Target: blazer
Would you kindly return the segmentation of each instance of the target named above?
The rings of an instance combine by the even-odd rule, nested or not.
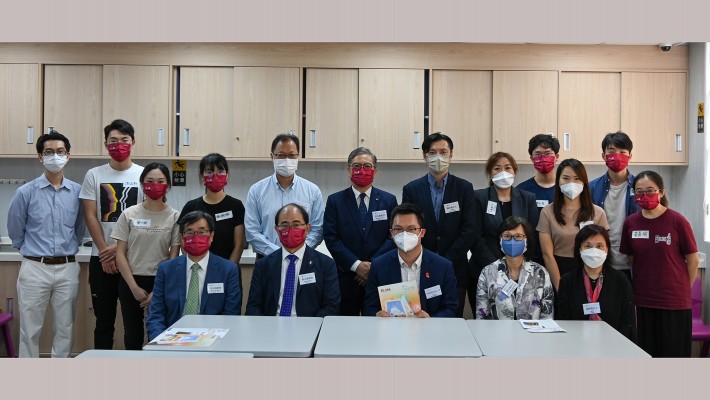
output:
[[[296,311],[297,316],[310,317],[324,317],[330,315],[337,315],[340,302],[340,294],[335,263],[331,258],[317,251],[306,245],[306,247],[300,269],[300,275],[313,272],[315,276],[315,282],[303,285],[296,279],[295,293]],[[259,315],[276,316],[281,288],[282,250],[277,250],[265,257],[256,261],[252,278],[246,311],[246,315]]]
[[[177,321],[183,316],[187,293],[187,276],[186,255],[182,255],[176,258],[162,262],[158,268],[155,280],[152,299],[150,303],[146,324],[149,340],[153,339]],[[210,252],[204,284],[201,295],[200,310],[200,315],[237,315],[241,314],[242,294],[239,285],[239,268],[233,263]],[[213,283],[223,283],[223,293],[208,293],[207,286]]]
[[[457,283],[453,268],[452,262],[428,250],[423,247],[422,262],[420,273],[419,295],[422,307],[431,317],[455,317],[458,308]],[[378,287],[402,282],[401,269],[398,254],[398,249],[394,249],[373,260],[366,286],[364,316],[375,316],[377,312],[381,310]],[[440,286],[441,295],[427,299],[424,289]]]
[[[452,261],[458,285],[463,287],[469,284],[471,278],[468,269],[468,251],[471,247],[475,236],[480,229],[478,218],[475,213],[475,204],[473,187],[471,183],[449,173],[440,212],[440,221],[436,220],[432,201],[428,175],[413,181],[403,187],[402,203],[415,203],[422,209],[424,220],[424,227],[427,231],[422,240],[422,244],[425,248],[442,256],[448,260]],[[460,211],[445,212],[444,205],[457,202]]]

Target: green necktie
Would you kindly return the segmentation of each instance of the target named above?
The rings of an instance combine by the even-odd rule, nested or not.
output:
[[[184,311],[184,315],[199,314],[199,293],[200,295],[199,282],[198,271],[200,267],[198,263],[194,263],[191,268],[191,275],[187,295]]]

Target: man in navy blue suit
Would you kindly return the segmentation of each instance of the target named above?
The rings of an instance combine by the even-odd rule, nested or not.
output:
[[[182,239],[182,250],[188,254],[161,263],[158,268],[146,323],[149,340],[152,340],[186,314],[217,315],[237,315],[241,314],[242,295],[239,283],[239,270],[236,264],[209,252],[214,234],[214,220],[210,215],[202,211],[194,211],[187,214],[178,222]]]
[[[422,145],[423,157],[429,169],[428,174],[405,185],[403,189],[402,203],[416,203],[423,212],[423,227],[428,233],[422,240],[423,247],[453,262],[458,286],[459,308],[456,313],[457,317],[462,317],[467,290],[472,309],[475,309],[476,287],[478,277],[472,277],[468,265],[468,251],[471,247],[476,236],[480,234],[480,224],[475,213],[475,198],[472,184],[449,173],[449,164],[453,157],[453,141],[447,136],[440,133],[434,133],[425,137]]]
[[[391,231],[397,248],[375,258],[367,282],[365,300],[365,315],[369,316],[390,317],[389,313],[381,308],[378,287],[406,281],[416,280],[422,308],[413,315],[421,318],[434,317],[455,317],[458,308],[457,285],[452,262],[422,247],[422,239],[427,232],[422,226],[423,216],[418,206],[408,203],[404,203],[391,211]]]
[[[324,237],[326,245],[337,266],[338,276],[341,295],[340,315],[359,316],[363,311],[365,287],[373,258],[395,247],[393,242],[389,237],[389,216],[398,203],[395,196],[372,186],[377,170],[377,157],[367,148],[361,147],[352,151],[348,157],[348,172],[352,186],[329,196],[326,205],[324,219]]]
[[[305,240],[311,227],[307,211],[299,205],[291,203],[284,206],[275,215],[275,225],[282,247],[256,262],[252,278],[246,312],[247,315],[254,315],[320,317],[337,314],[340,301],[340,295],[335,264],[332,259],[306,245]]]

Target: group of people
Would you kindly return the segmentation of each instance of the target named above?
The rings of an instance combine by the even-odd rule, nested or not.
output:
[[[654,356],[689,356],[691,331],[690,288],[697,272],[698,254],[691,227],[683,216],[669,208],[662,177],[651,170],[632,176],[627,167],[632,155],[632,141],[623,131],[605,135],[601,148],[608,172],[589,183],[584,165],[576,159],[559,160],[559,142],[552,135],[535,135],[527,148],[537,175],[514,187],[518,166],[511,154],[495,152],[484,165],[490,187],[474,190],[471,183],[448,172],[454,153],[454,141],[442,133],[427,134],[421,146],[428,173],[404,186],[400,205],[394,195],[373,186],[378,169],[377,158],[369,148],[355,148],[347,158],[349,186],[324,200],[318,186],[296,174],[301,151],[298,136],[278,134],[270,146],[275,173],[250,186],[245,205],[223,191],[229,180],[228,160],[215,152],[204,157],[199,164],[199,177],[206,194],[187,202],[180,213],[169,205],[166,197],[171,187],[170,170],[160,162],[138,167],[129,157],[136,138],[132,125],[117,119],[103,129],[109,162],[88,171],[81,186],[64,177],[63,168],[70,158],[70,141],[55,130],[38,138],[36,148],[45,173],[17,190],[8,210],[8,233],[23,258],[17,283],[20,313],[20,357],[37,357],[39,336],[48,302],[52,304],[55,333],[51,356],[65,357],[70,354],[80,270],[75,258],[86,226],[93,240],[88,279],[96,321],[93,344],[98,349],[112,349],[117,300],[121,302],[125,349],[140,349],[144,342],[144,327],[150,340],[186,314],[241,314],[242,282],[238,264],[247,240],[257,255],[246,307],[246,315],[297,316],[357,315],[390,317],[380,304],[378,287],[406,281],[416,281],[422,306],[414,311],[414,317],[462,317],[467,296],[476,318],[511,319],[584,319],[605,321]],[[330,257],[315,250],[324,239]]]

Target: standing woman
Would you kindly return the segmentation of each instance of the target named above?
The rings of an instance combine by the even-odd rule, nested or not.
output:
[[[608,230],[610,228],[603,209],[593,204],[586,170],[583,164],[575,159],[567,159],[559,164],[556,174],[556,182],[554,202],[546,206],[542,209],[537,227],[543,258],[555,289],[558,290],[561,275],[573,270],[577,265],[574,259],[574,247],[575,237],[582,227],[591,224],[598,225]]]
[[[140,350],[143,345],[144,323],[144,310],[150,305],[156,272],[159,264],[178,255],[180,242],[179,231],[177,224],[178,212],[166,203],[165,195],[171,186],[169,169],[163,163],[151,163],[144,167],[139,179],[146,198],[143,202],[128,208],[121,214],[110,237],[117,240],[116,263],[122,278],[119,283],[119,295],[124,327],[124,345],[127,350]]]
[[[669,208],[662,177],[654,171],[644,171],[635,176],[634,185],[635,200],[642,210],[626,218],[622,231],[620,252],[628,255],[632,268],[634,293],[636,300],[638,345],[653,357],[691,357],[692,316],[691,311],[691,287],[696,277],[699,261],[697,245],[691,226],[681,214]]]

